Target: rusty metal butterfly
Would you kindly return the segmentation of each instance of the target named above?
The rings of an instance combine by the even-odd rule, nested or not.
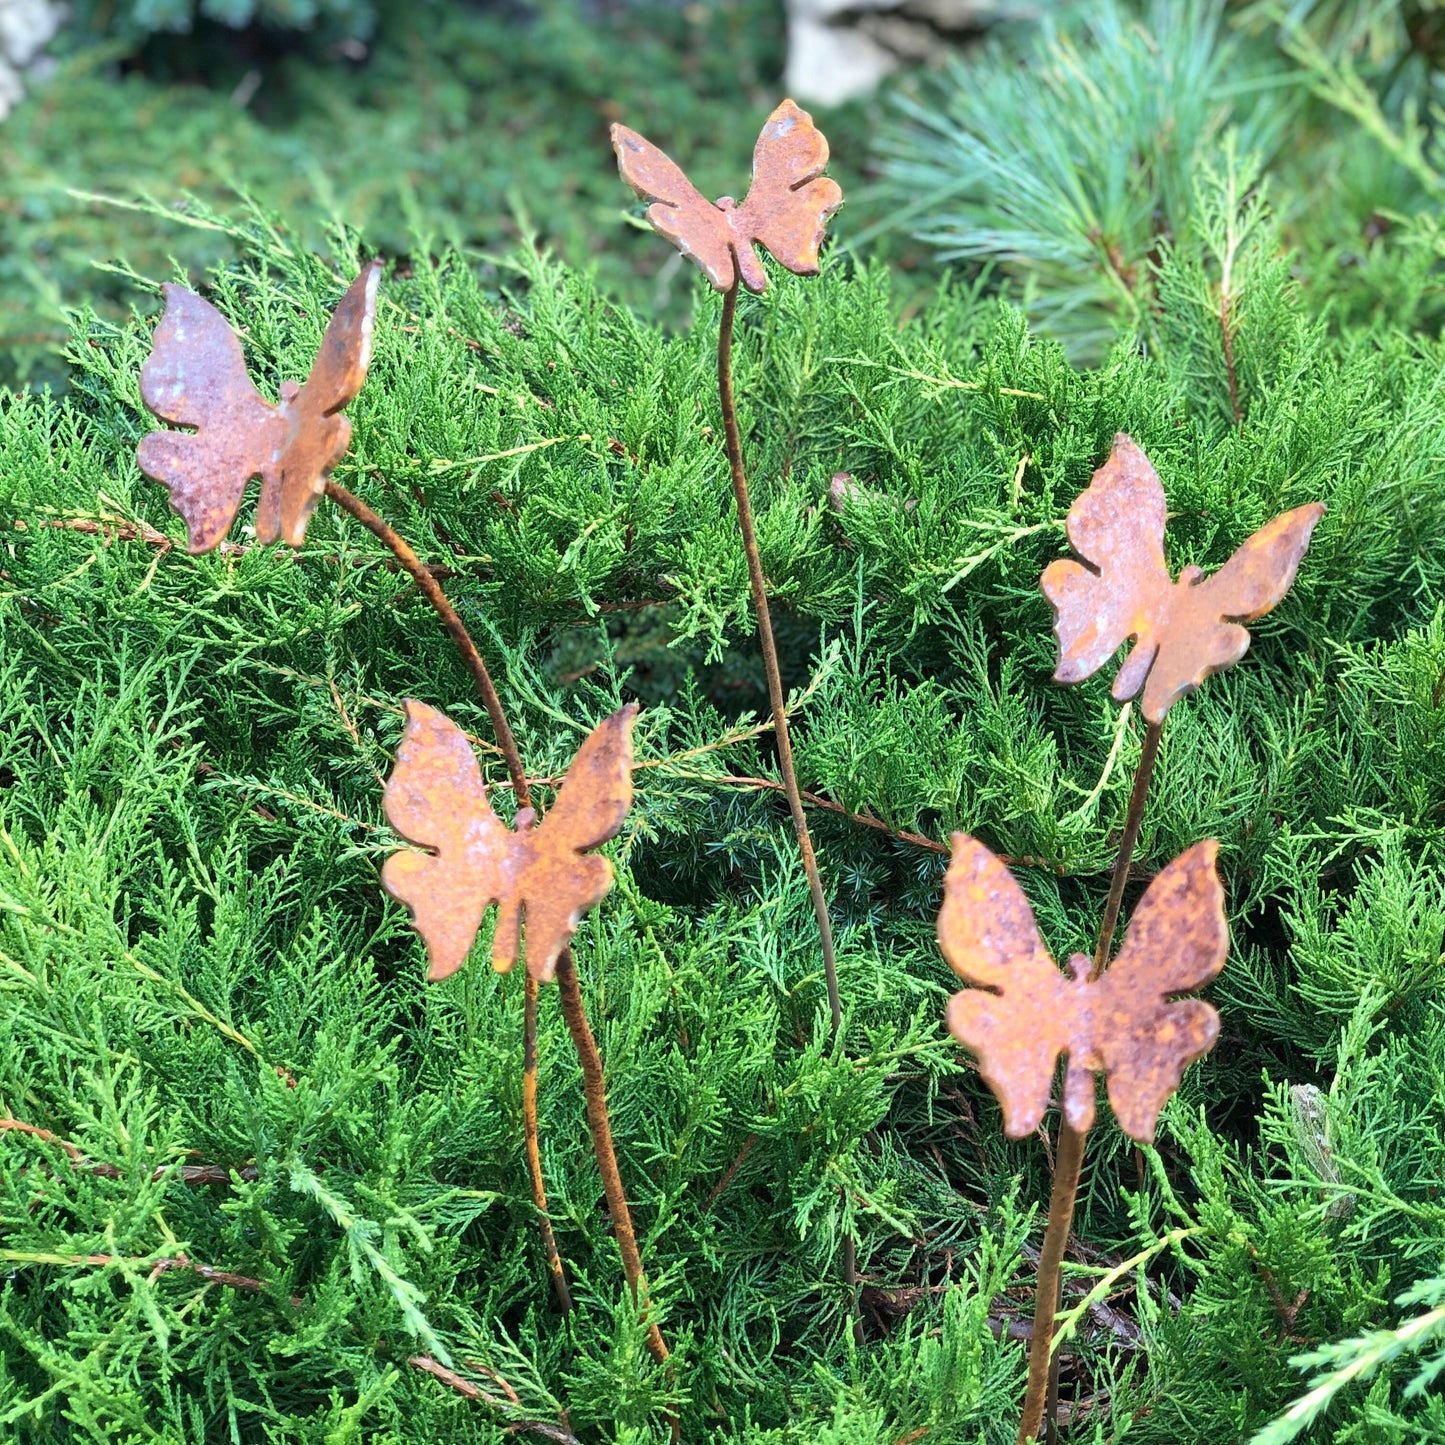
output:
[[[188,525],[188,553],[200,554],[217,546],[231,527],[249,479],[262,478],[255,528],[258,542],[300,545],[330,470],[350,446],[351,423],[338,413],[357,395],[364,381],[370,358],[381,263],[374,260],[356,277],[332,315],[306,383],[282,382],[279,404],[268,403],[249,379],[237,336],[220,312],[192,291],[171,283],[162,287],[167,304],[141,375],[141,393],[147,407],[160,419],[193,431],[154,431],[142,439],[136,452],[142,472],[167,486],[172,507]]]
[[[1188,566],[1171,582],[1163,550],[1166,504],[1160,478],[1144,453],[1127,435],[1119,433],[1109,458],[1069,509],[1066,528],[1070,544],[1081,561],[1057,560],[1045,568],[1040,585],[1055,611],[1060,654],[1054,680],[1071,684],[1092,675],[1130,638],[1136,644],[1117,674],[1111,694],[1121,703],[1142,694],[1141,711],[1148,722],[1158,724],[1175,701],[1198,687],[1206,677],[1237,662],[1249,647],[1250,635],[1242,624],[1267,614],[1287,593],[1325,507],[1315,502],[1281,514],[1247,539],[1224,566],[1206,580],[1200,567]]]
[[[531,808],[520,809],[510,829],[493,812],[474,753],[460,729],[435,708],[408,699],[403,740],[382,800],[389,823],[408,841],[432,851],[401,850],[387,859],[381,875],[387,893],[410,907],[430,958],[428,980],[444,979],[464,964],[487,907],[501,905],[492,945],[493,967],[506,972],[517,962],[524,919],[526,967],[540,983],[552,980],[558,957],[573,936],[581,916],[609,892],[614,872],[608,859],[587,853],[617,834],[631,804],[632,728],[638,708],[630,704],[602,721],[580,745],[551,810],[539,825]]]
[[[826,222],[842,203],[841,187],[822,173],[830,157],[827,143],[806,112],[787,99],[770,115],[755,145],[752,184],[742,204],[725,195],[713,206],[694,188],[680,168],[656,146],[625,126],[614,124],[610,132],[620,172],[640,198],[650,203],[647,215],[652,226],[699,266],[717,291],[729,291],[740,281],[752,292],[764,292],[767,276],[753,248],[760,243],[786,268],[799,275],[815,275]]]
[[[983,843],[955,832],[938,927],[939,947],[954,970],[973,986],[953,996],[946,1011],[950,1032],[976,1055],[981,1074],[1003,1107],[1006,1134],[1019,1139],[1037,1128],[1048,1105],[1057,1057],[1067,1055],[1063,1115],[1080,1134],[1090,1129],[1095,1113],[1094,1073],[1104,1073],[1111,1106],[1123,1132],[1140,1143],[1152,1142],[1159,1113],[1190,1063],[1210,1050],[1218,1034],[1219,1016],[1210,1003],[1175,996],[1200,988],[1217,975],[1226,959],[1228,937],[1214,839],[1196,843],[1154,878],[1136,908],[1117,959],[1099,978],[1089,979],[1091,961],[1081,953],[1070,956],[1068,977],[1057,968],[1039,933],[1027,898],[1002,862]]]

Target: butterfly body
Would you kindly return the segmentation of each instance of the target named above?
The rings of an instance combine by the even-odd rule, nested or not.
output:
[[[258,542],[300,545],[328,474],[350,446],[351,422],[338,413],[359,392],[369,364],[380,264],[372,261],[356,278],[333,314],[306,383],[282,382],[277,404],[270,404],[251,383],[237,336],[217,309],[186,288],[171,283],[162,287],[166,304],[151,353],[141,372],[141,395],[148,408],[163,420],[192,431],[154,431],[141,440],[136,454],[142,471],[167,486],[172,506],[187,524],[189,553],[210,551],[224,538],[236,515],[248,481],[259,476],[262,486],[255,519]]]
[[[946,1013],[950,1032],[976,1055],[981,1074],[1003,1107],[1006,1134],[1019,1139],[1037,1128],[1048,1105],[1057,1059],[1067,1057],[1063,1112],[1071,1127],[1083,1133],[1095,1118],[1094,1074],[1105,1074],[1111,1106],[1125,1133],[1143,1143],[1152,1140],[1161,1107],[1178,1085],[1185,1067],[1212,1047],[1218,1032],[1218,1015],[1209,1003],[1172,996],[1198,988],[1218,974],[1227,950],[1227,933],[1213,839],[1194,845],[1158,875],[1139,903],[1116,962],[1095,979],[1087,956],[1074,954],[1067,975],[1056,967],[1041,938],[1025,896],[1002,863],[985,846],[961,832],[955,835],[938,927],[940,946],[950,965],[973,987],[952,996]]]
[[[1074,683],[1096,672],[1131,637],[1136,643],[1114,679],[1113,696],[1121,703],[1139,696],[1146,721],[1159,723],[1175,700],[1198,687],[1206,677],[1237,662],[1249,647],[1250,635],[1242,624],[1267,614],[1287,593],[1324,507],[1312,503],[1280,515],[1251,536],[1219,571],[1206,578],[1199,567],[1185,567],[1177,580],[1171,579],[1164,555],[1165,497],[1157,473],[1137,445],[1121,432],[1108,459],[1070,509],[1067,522],[1068,540],[1081,561],[1062,559],[1047,566],[1040,581],[1054,611],[1061,655],[1054,679]]]
[[[474,754],[463,733],[438,710],[408,699],[406,731],[383,798],[387,819],[405,839],[434,851],[403,850],[388,858],[381,873],[384,888],[411,908],[428,950],[430,980],[445,978],[464,964],[487,907],[500,905],[491,949],[494,968],[509,971],[520,954],[525,921],[527,969],[540,981],[551,981],[559,955],[577,928],[581,915],[609,892],[614,872],[608,859],[587,852],[617,833],[631,803],[631,729],[637,707],[625,707],[598,725],[580,747],[550,813],[538,824],[532,809],[519,809],[514,827],[508,828],[492,811]]]
[[[691,184],[679,166],[637,132],[614,124],[611,134],[620,172],[641,199],[650,202],[647,215],[652,226],[699,266],[717,291],[727,291],[739,282],[755,294],[765,291],[767,277],[754,249],[760,243],[785,267],[799,274],[815,274],[827,220],[843,202],[838,183],[822,175],[829,156],[827,142],[806,113],[787,99],[768,117],[755,147],[752,185],[742,203],[727,195],[711,205]]]

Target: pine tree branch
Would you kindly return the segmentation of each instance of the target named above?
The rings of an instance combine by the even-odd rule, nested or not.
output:
[[[118,542],[138,541],[158,548],[164,555],[175,547],[173,540],[142,521],[127,521],[113,518],[67,517],[31,520],[16,519],[11,523],[14,530],[21,531],[53,529],[100,537],[106,547]],[[308,553],[282,548],[269,547],[264,550],[290,554],[295,561],[310,561],[339,566],[345,560],[338,554]],[[257,550],[255,545],[222,540],[213,550],[223,557],[238,557]],[[394,572],[404,570],[394,557],[382,556],[367,559],[363,565],[377,567]],[[445,580],[459,574],[458,569],[438,564],[423,564],[434,579]]]
[[[800,788],[797,795],[807,804],[839,815],[854,823],[881,831],[897,841],[904,842],[947,856],[951,850],[947,846],[916,832],[892,829],[888,824],[872,816],[853,813],[837,802]],[[677,774],[677,776],[696,776],[699,780],[756,790],[768,790],[787,793],[786,783],[759,777],[730,775],[718,776]]]

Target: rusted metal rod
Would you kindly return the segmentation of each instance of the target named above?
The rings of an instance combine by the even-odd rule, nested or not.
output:
[[[1038,1438],[1049,1391],[1054,1316],[1057,1312],[1061,1285],[1061,1264],[1070,1234],[1087,1133],[1074,1130],[1064,1121],[1059,1136],[1047,1226],[1038,1264],[1033,1327],[1029,1355],[1028,1382],[1016,1445],[1024,1445]]]
[[[534,1205],[537,1213],[545,1258],[558,1303],[564,1314],[571,1313],[572,1301],[549,1213],[540,1153],[538,1110],[537,1033],[540,983],[530,969],[524,969],[524,1060],[522,1086],[522,1099],[524,1144]]]
[[[586,1110],[613,1230],[634,1302],[640,1311],[646,1312],[650,1305],[648,1288],[612,1139],[601,1058],[585,1010],[570,947],[562,951],[557,964],[556,975],[563,1012],[582,1069]],[[657,1364],[665,1364],[670,1354],[655,1320],[647,1319],[647,1341],[649,1350]]]
[[[809,888],[819,932],[831,1021],[831,1038],[836,1044],[843,1022],[831,920],[794,766],[786,704],[767,597],[767,585],[761,562],[741,448],[732,381],[731,355],[739,283],[736,279],[724,295],[718,345],[718,383],[725,439],[739,524],[743,540],[768,689],[781,776]],[[855,1340],[861,1343],[861,1320],[857,1311],[859,1298],[855,1242],[850,1232],[842,1242],[842,1276],[848,1293]]]
[[[1133,783],[1123,831],[1110,885],[1089,977],[1097,977],[1104,969],[1107,963],[1121,908],[1123,892],[1127,882],[1162,735],[1162,723],[1148,723]]]
[[[439,582],[402,537],[360,499],[329,477],[325,485],[325,494],[382,542],[417,584],[438,615],[475,680],[511,780],[518,809],[530,807],[530,789],[522,759],[504,709],[485,662],[460,617],[445,596]],[[541,1162],[537,1108],[537,984],[528,970],[525,985],[522,1098],[524,1146],[532,1197],[537,1214],[544,1255],[558,1304],[564,1314],[571,1311],[572,1301],[549,1213]]]
[[[522,759],[499,697],[485,662],[458,614],[446,598],[438,582],[405,540],[365,503],[329,477],[325,484],[325,494],[380,540],[411,576],[439,616],[458,649],[479,690],[512,783],[518,808],[530,806],[530,793]]]
[[[832,931],[828,907],[800,793],[793,758],[786,706],[767,596],[767,585],[760,559],[737,422],[731,371],[732,342],[739,286],[736,281],[725,293],[718,345],[718,382],[727,453],[762,651],[781,774],[818,924],[830,1011],[832,1035],[836,1039],[843,1022]]]
[[[1076,1131],[1065,1118],[1060,1125],[1047,1226],[1038,1269],[1033,1333],[1030,1346],[1028,1382],[1016,1445],[1037,1439],[1041,1426],[1046,1426],[1048,1440],[1055,1439],[1059,1360],[1052,1350],[1054,1320],[1060,1306],[1062,1287],[1061,1264],[1070,1234],[1088,1130]],[[1107,963],[1158,754],[1162,731],[1162,722],[1148,723],[1134,779],[1123,831],[1089,977],[1097,977]]]

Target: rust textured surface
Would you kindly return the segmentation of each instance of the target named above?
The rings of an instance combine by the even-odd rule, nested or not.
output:
[[[306,383],[282,382],[279,404],[268,403],[249,379],[238,338],[221,313],[195,293],[174,283],[163,286],[166,306],[141,376],[141,395],[147,406],[159,419],[191,431],[156,430],[142,439],[136,452],[142,472],[168,487],[171,505],[187,524],[189,553],[207,552],[219,544],[233,523],[248,481],[260,476],[262,485],[256,516],[256,540],[299,546],[330,471],[350,446],[351,423],[338,413],[359,393],[369,365],[381,263],[375,260],[364,267],[333,313]]]
[[[428,980],[444,979],[465,963],[487,906],[501,905],[491,949],[494,968],[507,972],[517,960],[525,921],[526,966],[539,982],[549,981],[582,916],[609,892],[614,874],[609,860],[587,852],[616,835],[631,804],[632,728],[638,706],[630,704],[602,721],[579,747],[552,808],[539,825],[531,808],[520,809],[512,829],[493,813],[474,753],[460,729],[435,708],[408,699],[403,740],[383,797],[386,817],[398,834],[431,852],[404,850],[387,858],[381,877],[388,894],[410,907],[429,956]]]
[[[742,204],[725,195],[714,205],[706,200],[668,156],[630,128],[615,123],[610,130],[620,172],[641,199],[651,203],[646,214],[653,227],[700,267],[716,290],[728,291],[740,280],[751,292],[762,293],[767,276],[753,248],[760,243],[786,268],[798,274],[815,275],[826,222],[842,203],[841,187],[822,173],[829,159],[828,144],[807,113],[790,100],[784,100],[766,121],[754,150],[752,181]]]
[[[1060,657],[1054,680],[1072,684],[1094,674],[1130,638],[1136,643],[1117,675],[1111,692],[1120,703],[1142,695],[1141,710],[1147,721],[1158,724],[1174,701],[1198,687],[1206,677],[1237,662],[1249,647],[1250,633],[1241,625],[1267,614],[1287,593],[1325,507],[1311,503],[1280,515],[1247,539],[1222,568],[1206,579],[1199,567],[1185,567],[1176,583],[1170,577],[1164,555],[1165,495],[1156,470],[1132,439],[1120,433],[1109,458],[1069,509],[1066,533],[1081,562],[1059,559],[1045,568],[1040,585],[1055,611]]]
[[[1003,863],[979,841],[956,832],[938,925],[939,946],[948,962],[972,987],[953,996],[946,1011],[950,1032],[976,1055],[981,1073],[1003,1108],[1006,1134],[1019,1139],[1037,1128],[1049,1103],[1057,1058],[1067,1055],[1063,1114],[1073,1130],[1087,1132],[1095,1113],[1094,1074],[1104,1073],[1111,1106],[1123,1131],[1140,1143],[1152,1142],[1160,1109],[1178,1086],[1185,1067],[1211,1049],[1220,1027],[1216,1010],[1203,1000],[1172,997],[1201,988],[1217,975],[1226,959],[1228,937],[1214,839],[1195,844],[1157,875],[1137,905],[1116,962],[1098,978],[1089,980],[1091,960],[1079,953],[1069,958],[1069,976],[1058,970],[1040,935],[1028,900]]]

